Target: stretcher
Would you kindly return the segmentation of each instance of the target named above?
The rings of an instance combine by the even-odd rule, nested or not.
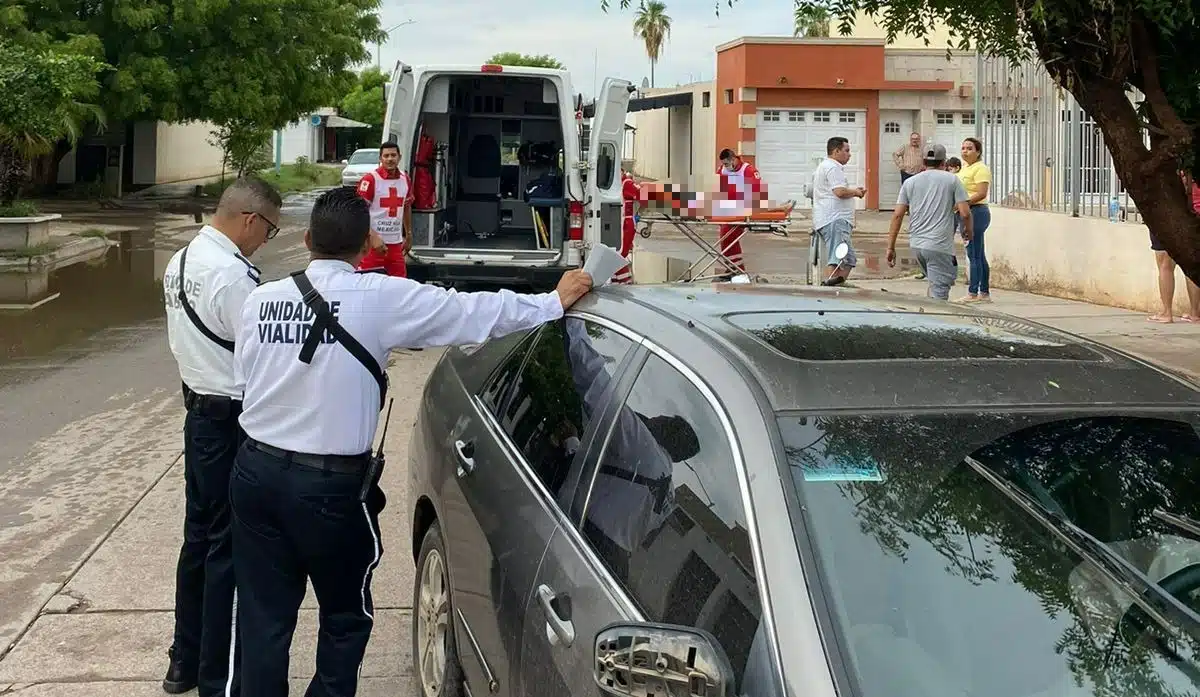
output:
[[[654,223],[666,223],[671,225],[701,250],[701,254],[677,280],[682,281],[700,281],[724,279],[731,275],[730,270],[739,268],[737,264],[722,252],[720,238],[715,245],[703,237],[693,226],[706,224],[728,226],[735,229],[725,243],[726,248],[739,243],[746,234],[770,234],[786,238],[795,202],[789,201],[783,206],[754,210],[748,215],[700,215],[696,212],[681,211],[670,213],[656,211],[640,213],[636,222],[638,234],[644,238],[650,238]],[[707,272],[715,265],[720,266],[711,273]]]

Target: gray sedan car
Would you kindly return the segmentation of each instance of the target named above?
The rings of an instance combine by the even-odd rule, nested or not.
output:
[[[446,353],[426,385],[411,448],[412,553],[415,560],[413,666],[425,696],[723,695],[830,697],[1033,697],[1197,694],[1200,670],[1200,388],[1112,349],[1007,316],[881,293],[741,285],[606,288],[585,298],[564,319],[535,330]]]

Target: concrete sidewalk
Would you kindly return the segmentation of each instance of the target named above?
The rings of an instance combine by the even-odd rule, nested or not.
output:
[[[184,501],[182,460],[179,447],[150,453],[159,459],[159,475],[121,515],[117,523],[64,583],[45,587],[44,604],[28,614],[33,621],[19,633],[11,650],[0,661],[0,695],[72,697],[159,697],[172,632],[175,564],[181,540]],[[380,519],[385,554],[374,576],[375,627],[362,670],[359,694],[368,697],[417,694],[412,675],[410,625],[414,568],[411,560],[406,505],[408,442],[425,378],[441,352],[429,351],[394,354],[389,369],[396,400],[385,447],[390,462],[382,481],[390,500]],[[293,644],[291,694],[303,694],[315,667],[316,604],[311,588],[303,604]],[[179,421],[171,439],[180,443]]]
[[[1034,321],[1086,337],[1182,373],[1200,383],[1200,324],[1185,323],[1161,324],[1149,322],[1144,313],[1118,308],[1019,292],[994,289],[991,294],[993,302],[978,307]],[[921,296],[926,295],[927,282],[909,278],[852,280],[853,286]],[[956,300],[966,294],[960,282],[952,291],[951,298]]]

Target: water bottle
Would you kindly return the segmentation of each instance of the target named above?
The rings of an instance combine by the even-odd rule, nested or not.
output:
[[[1108,208],[1108,213],[1109,221],[1113,223],[1117,222],[1118,220],[1120,209],[1120,205],[1117,197],[1113,196],[1110,200]]]

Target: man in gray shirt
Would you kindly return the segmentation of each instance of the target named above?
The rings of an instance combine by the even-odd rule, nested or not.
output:
[[[928,279],[930,297],[946,300],[957,276],[957,265],[954,246],[956,214],[963,219],[962,239],[969,241],[972,236],[971,216],[965,187],[955,174],[945,171],[946,150],[943,145],[929,144],[925,148],[924,159],[926,170],[910,177],[902,184],[890,226],[887,259],[889,266],[895,267],[895,246],[905,214],[909,214],[909,244]]]

